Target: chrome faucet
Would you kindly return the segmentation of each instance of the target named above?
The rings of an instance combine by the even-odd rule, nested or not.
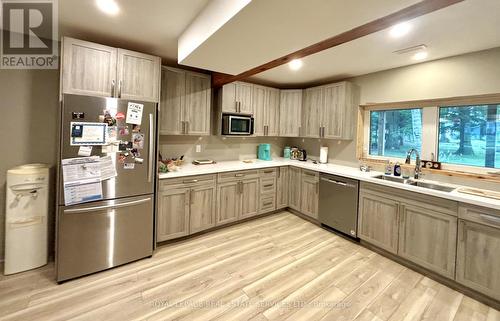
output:
[[[411,156],[413,152],[415,152],[416,158],[416,164],[415,168],[414,179],[419,179],[421,170],[421,162],[419,153],[417,149],[413,148],[407,152],[406,162],[405,160],[406,165],[411,163]]]

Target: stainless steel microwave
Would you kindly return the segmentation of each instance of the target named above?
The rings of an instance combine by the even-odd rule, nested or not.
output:
[[[244,136],[253,135],[254,129],[254,119],[251,115],[229,114],[222,114],[222,135],[239,135]]]

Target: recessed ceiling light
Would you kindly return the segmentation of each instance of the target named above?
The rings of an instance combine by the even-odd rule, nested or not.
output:
[[[422,51],[415,53],[412,58],[414,59],[412,60],[423,60],[427,58],[428,56],[428,52],[426,51]]]
[[[407,34],[410,30],[411,29],[411,25],[407,22],[403,22],[393,26],[390,30],[390,36],[394,38],[398,38],[403,36]]]
[[[303,64],[301,60],[299,59],[293,59],[288,63],[291,70],[297,70],[301,68]]]
[[[117,3],[113,0],[96,0],[96,4],[100,10],[107,14],[111,15],[115,15],[119,13],[120,9]]]

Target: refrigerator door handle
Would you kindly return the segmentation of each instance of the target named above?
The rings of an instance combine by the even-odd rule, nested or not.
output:
[[[84,212],[95,211],[104,210],[108,209],[125,207],[132,206],[152,201],[150,197],[145,199],[136,200],[122,203],[108,205],[98,206],[89,207],[72,209],[65,209],[64,212],[66,214],[82,213]]]
[[[149,114],[149,141],[148,170],[148,182],[151,182],[153,169],[153,160],[154,156],[153,152],[154,146],[154,137],[153,118],[153,114]]]
[[[111,85],[111,97],[115,97],[115,80],[112,80]]]

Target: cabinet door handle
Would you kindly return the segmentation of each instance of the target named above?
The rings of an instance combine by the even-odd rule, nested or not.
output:
[[[264,202],[263,205],[265,206],[274,204],[271,202],[273,201],[268,201],[270,202]]]
[[[465,221],[461,220],[459,220],[460,227],[461,227],[459,232],[460,234],[460,240],[461,242],[465,242],[466,240],[466,226]]]
[[[240,181],[239,184],[239,193],[242,194],[243,192],[243,182]]]
[[[190,204],[190,190],[186,190],[185,195],[185,204],[186,206]]]
[[[280,178],[281,176],[281,167],[278,167],[277,170],[277,177]]]
[[[197,179],[194,179],[190,180],[185,180],[182,182],[186,184],[189,183],[196,183],[199,181]]]
[[[266,170],[268,171],[264,171],[264,173],[269,174],[269,173],[273,173],[273,170]]]
[[[122,84],[122,80],[119,80],[118,87],[118,98],[121,98]]]
[[[239,102],[235,101],[235,112],[238,112],[238,103]]]
[[[115,80],[112,80],[111,83],[111,97],[115,97],[115,88],[116,90],[115,85],[116,84]]]
[[[267,184],[262,187],[271,187],[275,184]]]
[[[234,177],[244,177],[245,175],[246,174],[237,173],[239,174],[235,174]]]
[[[194,190],[192,188],[190,191],[190,204],[193,205],[194,203],[194,199],[193,194]]]

